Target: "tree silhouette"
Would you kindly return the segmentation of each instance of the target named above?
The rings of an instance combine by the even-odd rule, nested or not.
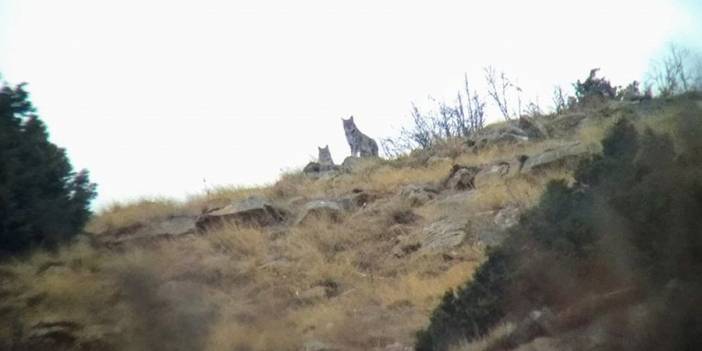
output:
[[[22,252],[34,247],[53,247],[77,234],[86,222],[91,214],[89,207],[90,202],[96,195],[96,185],[90,182],[88,171],[74,172],[64,150],[49,141],[45,124],[38,117],[23,84],[11,87],[3,83],[0,92],[0,256]]]

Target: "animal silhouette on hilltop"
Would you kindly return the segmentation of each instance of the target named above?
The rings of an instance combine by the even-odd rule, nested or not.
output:
[[[328,144],[324,147],[318,147],[318,162],[321,170],[326,170],[333,169],[335,165],[330,152]]]
[[[375,140],[364,134],[359,130],[354,122],[353,115],[348,119],[342,119],[346,138],[350,146],[352,156],[369,157],[378,156],[378,146]]]

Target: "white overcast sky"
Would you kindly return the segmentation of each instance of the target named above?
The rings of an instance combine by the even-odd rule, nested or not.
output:
[[[353,114],[361,130],[376,138],[394,135],[407,121],[411,103],[427,104],[428,96],[451,99],[462,85],[464,72],[480,88],[483,66],[492,65],[514,77],[525,91],[525,98],[548,106],[553,85],[567,86],[594,67],[617,85],[642,78],[652,58],[672,39],[694,46],[702,36],[700,2],[696,0],[480,1],[345,1],[89,0],[0,0],[0,72],[9,83],[28,82],[31,98],[50,130],[52,141],[66,148],[75,168],[89,168],[93,180],[99,184],[98,205],[145,196],[163,195],[178,198],[202,191],[204,177],[209,185],[248,185],[274,182],[282,170],[301,167],[317,153],[317,146],[329,145],[337,163],[349,154],[340,119]]]

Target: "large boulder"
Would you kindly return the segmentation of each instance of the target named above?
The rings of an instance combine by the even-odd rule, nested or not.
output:
[[[540,139],[547,138],[549,135],[548,131],[544,125],[537,118],[531,117],[523,116],[518,119],[518,126],[526,135],[530,139]]]
[[[520,207],[514,206],[508,206],[498,211],[493,221],[496,226],[501,230],[506,230],[518,224],[521,213],[523,212]]]
[[[572,112],[555,116],[546,126],[549,136],[554,137],[562,137],[570,135],[575,132],[582,122],[587,119],[587,114],[580,112]]]
[[[470,225],[470,221],[463,217],[450,216],[452,217],[442,218],[425,226],[421,230],[409,235],[401,235],[396,238],[395,246],[390,250],[391,254],[398,258],[407,256],[415,252],[428,253],[440,253],[445,252],[464,243],[468,235]]]
[[[351,211],[356,209],[363,208],[369,204],[377,200],[380,196],[378,193],[366,191],[366,190],[356,188],[351,191],[351,193],[339,197],[336,201],[345,211]]]
[[[341,165],[341,168],[345,170],[351,170],[357,166],[361,160],[361,158],[359,157],[353,156],[349,156],[344,159],[344,160]]]
[[[295,224],[301,224],[312,218],[327,218],[333,221],[340,221],[343,211],[342,207],[337,202],[326,200],[314,200],[304,204],[301,214]]]
[[[522,168],[522,172],[531,172],[560,166],[574,162],[576,162],[590,153],[590,149],[587,145],[579,143],[574,143],[547,150],[540,154],[529,157],[524,163]]]
[[[340,167],[336,165],[332,164],[321,164],[317,162],[309,162],[303,169],[303,173],[310,176],[318,178],[328,177],[332,177],[337,174],[340,169]]]
[[[470,166],[454,165],[449,174],[443,182],[443,186],[445,189],[458,190],[467,190],[475,188],[474,180],[475,176],[479,173],[480,169],[477,167]]]
[[[314,162],[309,162],[303,169],[303,173],[308,174],[313,174],[321,172],[321,165],[317,162],[316,162],[312,161]]]
[[[524,163],[528,157],[525,156],[521,156],[509,161],[501,161],[485,166],[475,175],[474,182],[474,186],[478,188],[488,184],[500,181],[517,176],[520,172]]]
[[[486,147],[522,143],[530,140],[529,133],[521,128],[516,121],[510,121],[496,126],[488,127],[480,131],[474,136],[468,140],[468,144],[479,149]]]
[[[420,244],[422,251],[439,252],[453,248],[462,244],[468,235],[467,230],[468,220],[455,218],[445,218],[432,223],[424,227],[422,231],[422,237]]]
[[[252,226],[268,226],[282,223],[287,218],[287,212],[273,205],[267,200],[261,197],[253,196],[244,200],[217,210],[201,215],[197,220],[196,226],[200,230],[204,230],[210,227],[220,225],[226,222],[231,222],[239,225]]]

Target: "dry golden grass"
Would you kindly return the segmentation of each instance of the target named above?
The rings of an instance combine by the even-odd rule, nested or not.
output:
[[[478,211],[498,210],[508,205],[516,205],[522,208],[529,208],[537,203],[547,184],[553,180],[564,180],[570,184],[574,181],[572,171],[561,168],[557,168],[543,171],[538,174],[524,174],[514,178],[505,180],[502,184],[491,184],[482,188],[477,191],[472,199],[473,208]]]
[[[184,207],[189,209],[190,212],[200,213],[208,209],[226,206],[233,202],[247,198],[254,195],[265,196],[270,193],[270,187],[265,186],[257,187],[223,186],[217,186],[202,193],[189,196],[183,204]]]
[[[124,228],[134,224],[180,215],[197,215],[209,209],[222,207],[239,200],[255,195],[267,195],[271,193],[270,187],[253,187],[219,186],[200,194],[189,196],[184,202],[164,197],[146,198],[124,202],[113,202],[97,212],[86,226],[86,231],[97,234],[120,228]]]
[[[91,324],[119,326],[124,343],[118,346],[125,350],[146,350],[163,331],[155,330],[152,336],[144,335],[142,328],[158,324],[178,335],[193,335],[205,350],[299,350],[307,340],[319,340],[343,349],[364,350],[385,346],[396,341],[411,345],[416,330],[425,325],[432,310],[446,290],[464,284],[484,258],[482,248],[465,245],[452,251],[449,259],[437,253],[416,253],[399,259],[391,253],[399,237],[447,215],[445,210],[432,201],[414,209],[396,195],[404,185],[441,182],[454,164],[479,165],[540,152],[562,141],[551,141],[483,149],[479,154],[466,153],[461,141],[453,140],[440,147],[442,158],[427,162],[411,156],[396,160],[364,159],[350,172],[327,178],[314,179],[297,171],[286,173],[272,187],[223,187],[190,197],[182,202],[166,199],[150,199],[111,205],[94,217],[88,228],[95,233],[179,214],[198,214],[209,208],[222,206],[253,195],[265,196],[275,202],[286,203],[295,198],[338,197],[358,188],[378,193],[382,198],[337,222],[324,218],[313,219],[280,232],[229,225],[146,247],[110,252],[84,244],[73,245],[54,254],[39,251],[27,259],[0,267],[16,275],[12,288],[18,296],[42,295],[41,302],[23,317],[25,322],[50,315]],[[512,204],[528,207],[536,202],[549,179],[569,179],[568,170],[551,170],[539,175],[524,175],[475,190],[466,210],[471,212],[490,211]],[[304,300],[305,292],[320,286],[334,287],[331,297]],[[36,275],[37,268],[55,261],[66,267],[49,274]],[[193,317],[208,329],[206,334],[197,334],[183,326]],[[191,314],[195,300],[215,312],[205,317]],[[194,290],[174,297],[163,293],[164,285],[177,292]]]
[[[596,119],[588,120],[589,123],[586,124],[577,130],[575,139],[582,143],[590,146],[593,153],[601,152],[601,146],[600,142],[605,136],[607,131],[617,120],[617,118],[610,118],[608,119]]]
[[[434,182],[443,178],[448,174],[452,166],[452,162],[436,162],[434,164],[418,168],[394,168],[386,166],[380,168],[368,177],[368,186],[372,189],[380,191],[384,190],[396,191],[403,186],[411,184],[417,184]]]
[[[351,172],[328,178],[316,179],[306,176],[300,172],[284,174],[279,181],[273,185],[268,193],[275,198],[292,198],[298,196],[303,196],[308,198],[331,197],[347,194],[355,189],[361,189],[379,192],[395,192],[404,185],[420,183],[427,183],[439,180],[446,176],[452,165],[450,159],[417,166],[408,166],[402,161],[390,161],[378,159],[360,159]]]
[[[406,302],[414,306],[434,306],[445,292],[450,288],[455,288],[465,283],[481,262],[475,261],[458,263],[452,266],[447,270],[438,274],[430,276],[425,276],[417,272],[410,272],[402,276],[395,279],[391,279],[381,282],[376,290],[377,295],[385,306]]]
[[[253,228],[240,228],[232,224],[229,224],[208,232],[203,238],[211,243],[213,250],[217,251],[236,258],[252,258],[260,261],[264,259],[268,245],[267,237],[261,230]]]
[[[501,145],[483,148],[477,153],[470,152],[460,155],[455,159],[455,163],[470,166],[479,166],[500,161],[509,161],[515,159],[519,156],[524,155],[532,155],[540,153],[550,148],[556,147],[563,144],[564,140],[549,139],[547,140],[530,143],[524,143]]]
[[[411,208],[398,201],[381,203],[380,210],[342,219],[341,224],[321,218],[291,228],[277,240],[264,230],[229,225],[198,235],[161,243],[154,247],[104,254],[86,245],[75,245],[56,254],[36,253],[29,260],[12,266],[16,275],[24,277],[22,285],[27,294],[43,295],[40,305],[24,316],[26,323],[51,315],[64,320],[77,320],[87,324],[105,324],[121,326],[126,341],[120,347],[127,350],[147,349],[150,341],[139,334],[139,327],[152,322],[180,329],[178,320],[145,320],[139,311],[144,308],[139,296],[146,293],[151,304],[146,306],[157,314],[159,303],[174,311],[189,309],[179,301],[160,296],[159,287],[169,282],[190,281],[220,292],[225,298],[202,295],[218,314],[207,322],[209,330],[203,340],[207,350],[222,350],[236,348],[255,350],[298,350],[308,340],[318,340],[353,349],[380,347],[398,340],[411,344],[413,332],[424,324],[429,313],[446,290],[464,283],[479,264],[479,259],[446,264],[439,256],[418,256],[400,261],[389,254],[388,249],[394,245],[393,238],[385,234],[398,220],[397,212],[412,212]],[[348,180],[348,189],[363,183],[374,189],[397,189],[405,184],[434,181],[447,173],[451,163],[446,162],[416,169],[395,169],[388,165],[368,164],[356,183]],[[145,208],[151,216],[168,216],[183,210],[172,204],[151,202],[112,208],[101,220],[114,226],[152,219],[142,212]],[[305,302],[298,298],[306,290],[330,281],[339,286],[338,297]],[[35,277],[36,268],[54,260],[70,268]],[[324,195],[329,191],[322,184],[296,184],[300,192],[316,186]],[[231,196],[245,197],[252,193],[247,191],[232,191]]]
[[[513,332],[515,328],[515,325],[511,323],[505,323],[499,325],[492,330],[491,330],[489,334],[479,339],[470,342],[466,341],[462,341],[449,347],[449,351],[484,351],[486,350],[497,341]]]
[[[86,226],[86,231],[92,233],[102,233],[106,231],[127,227],[131,225],[155,219],[164,218],[169,216],[189,213],[190,211],[177,201],[172,199],[164,198],[151,198],[149,199],[142,199],[131,202],[115,202],[107,206],[96,214]]]
[[[297,333],[292,331],[295,329],[284,321],[272,319],[264,323],[257,323],[251,324],[243,323],[235,318],[222,318],[213,324],[205,345],[205,350],[218,351],[245,350],[278,350],[282,351],[291,350],[300,350],[303,343],[301,336]],[[222,314],[227,315],[226,311]]]

